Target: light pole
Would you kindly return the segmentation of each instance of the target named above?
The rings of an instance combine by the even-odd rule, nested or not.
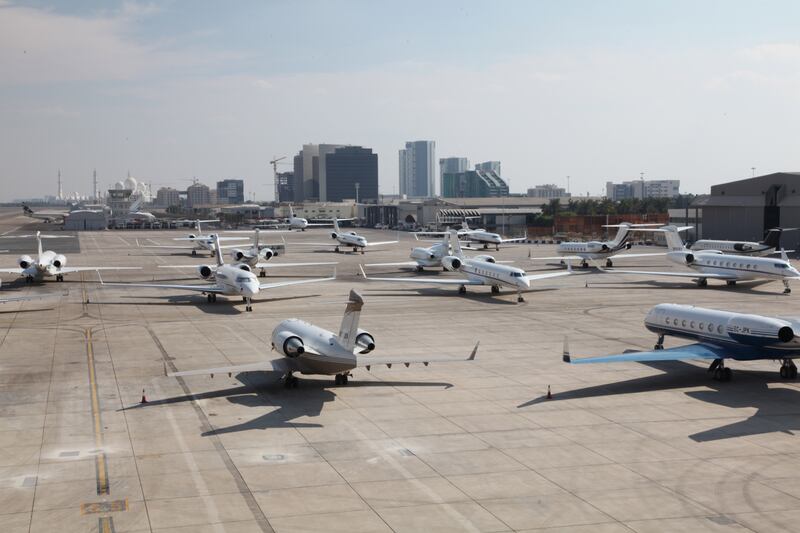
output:
[[[644,172],[640,172],[641,188],[641,200],[643,201],[645,196],[644,189]]]
[[[755,173],[756,167],[751,167],[752,175],[753,178],[755,175]]]
[[[356,203],[357,205],[359,202],[359,192],[360,184],[359,182],[355,182]]]
[[[570,177],[571,176],[567,175],[567,192],[568,196],[570,192]]]

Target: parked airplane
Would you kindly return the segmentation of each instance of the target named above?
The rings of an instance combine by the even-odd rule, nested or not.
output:
[[[186,237],[172,238],[176,241],[190,241],[194,246],[172,245],[141,245],[136,238],[137,246],[141,248],[181,249],[191,250],[191,255],[196,256],[198,250],[205,250],[211,252],[212,257],[216,254],[215,241],[217,234],[212,233],[206,235],[202,234],[201,223],[219,222],[217,220],[195,220],[195,227],[198,234],[190,234]],[[219,237],[219,241],[246,241],[250,239],[245,237]],[[219,247],[222,249],[233,248],[242,245],[227,245]]]
[[[620,259],[652,256],[665,254],[661,253],[633,254],[618,255],[621,251],[631,249],[629,238],[632,229],[642,229],[654,226],[661,226],[661,224],[635,224],[624,222],[623,223],[603,226],[609,228],[618,228],[616,236],[610,241],[593,241],[583,242],[573,241],[560,243],[556,250],[559,255],[555,257],[531,257],[532,261],[545,260],[561,260],[562,264],[566,261],[575,260],[581,260],[582,268],[588,268],[588,261],[606,260],[606,267],[612,267],[613,263],[611,258],[615,256]]]
[[[714,240],[702,239],[697,241],[692,244],[690,248],[693,251],[699,251],[714,250],[738,255],[765,256],[777,253],[780,253],[780,240],[782,232],[796,230],[799,228],[773,228],[769,230],[765,239],[759,242]]]
[[[442,259],[447,256],[451,255],[450,246],[450,237],[449,233],[445,233],[441,241],[429,247],[417,247],[413,248],[410,254],[412,261],[391,263],[382,263],[364,264],[365,267],[387,266],[410,267],[415,268],[417,272],[423,272],[425,267],[439,267],[446,271],[448,270],[442,265]],[[475,260],[483,260],[492,263],[497,263],[496,259],[490,255],[480,255],[472,258]],[[512,261],[500,261],[507,263]]]
[[[800,339],[794,333],[800,331],[800,320],[732,312],[675,304],[659,304],[651,309],[645,318],[645,327],[659,336],[653,351],[631,352],[605,356],[574,359],[570,355],[566,339],[564,347],[563,361],[572,364],[599,363],[629,361],[647,362],[677,360],[710,360],[709,372],[713,372],[714,378],[721,381],[730,381],[733,371],[725,366],[725,359],[744,361],[759,360],[781,360],[780,376],[785,379],[796,379],[798,370],[792,359],[800,357]],[[694,344],[664,349],[663,342],[666,335],[698,341]]]
[[[295,263],[265,263],[278,254],[272,248],[266,245],[262,246],[260,243],[260,230],[257,228],[251,231],[254,233],[254,242],[250,248],[243,248],[235,247],[231,250],[230,255],[233,261],[240,264],[245,264],[254,269],[256,268],[260,269],[259,277],[266,277],[266,268],[316,266],[327,265],[335,265],[339,262],[317,262]],[[249,231],[234,231],[230,233],[252,233]]]
[[[398,243],[398,240],[390,241],[368,242],[366,238],[353,231],[343,231],[339,228],[338,219],[333,218],[333,230],[330,236],[337,242],[333,243],[296,243],[296,245],[303,246],[335,246],[334,251],[338,253],[341,247],[351,247],[353,252],[360,250],[364,255],[366,247]]]
[[[23,213],[25,216],[39,220],[41,220],[46,223],[58,223],[60,224],[64,222],[65,211],[54,212],[34,211],[26,204],[22,202]]]
[[[297,387],[299,381],[292,373],[334,375],[336,385],[346,385],[353,369],[360,367],[370,370],[372,366],[385,365],[389,368],[394,364],[407,366],[420,363],[426,366],[433,362],[471,361],[475,359],[479,342],[465,360],[437,355],[385,357],[358,357],[371,353],[376,347],[374,337],[368,332],[359,328],[360,313],[364,303],[362,298],[356,291],[351,290],[338,334],[329,331],[299,319],[284,320],[273,329],[271,340],[272,347],[281,357],[256,363],[199,370],[182,371],[166,374],[172,377],[199,375],[229,374],[254,371],[275,372],[283,375],[285,387]]]
[[[740,255],[726,254],[719,251],[705,251],[693,252],[686,249],[679,234],[680,229],[672,225],[661,228],[666,238],[668,249],[667,258],[673,262],[689,267],[695,272],[660,272],[611,269],[603,271],[611,273],[695,278],[698,286],[706,286],[708,279],[724,280],[730,287],[738,281],[763,279],[783,281],[785,295],[790,293],[789,280],[800,279],[800,273],[790,263],[784,251],[780,260],[763,257],[748,257]]]
[[[517,290],[517,302],[524,302],[522,291],[530,289],[530,282],[564,276],[572,274],[571,265],[567,271],[550,272],[539,274],[527,275],[524,270],[510,266],[487,261],[485,256],[479,256],[475,258],[468,258],[463,255],[456,230],[450,230],[450,245],[452,249],[452,255],[448,255],[442,258],[441,263],[447,270],[460,272],[467,275],[465,279],[422,278],[418,277],[398,278],[368,277],[361,265],[361,273],[366,280],[405,283],[452,285],[459,285],[459,294],[466,294],[466,285],[490,285],[492,294],[500,293],[500,286],[508,286]]]
[[[50,250],[43,251],[42,239],[69,238],[73,235],[44,235],[37,231],[35,235],[7,235],[0,238],[22,238],[35,237],[37,242],[37,255],[36,259],[26,255],[20,256],[17,261],[19,268],[0,268],[0,273],[13,273],[25,277],[27,283],[41,280],[46,277],[55,277],[56,281],[63,281],[64,274],[85,271],[114,270],[125,270],[140,269],[140,267],[67,267],[67,257]]]
[[[211,283],[200,285],[167,284],[161,283],[104,283],[101,278],[101,284],[111,286],[137,287],[186,290],[200,292],[207,295],[207,302],[214,303],[218,294],[225,296],[240,297],[246,302],[246,311],[252,311],[252,298],[256,296],[263,290],[286,286],[335,280],[335,271],[333,277],[268,283],[259,283],[255,275],[247,264],[227,264],[223,262],[221,247],[219,243],[220,237],[214,235],[217,265],[202,265],[195,267],[198,277]]]
[[[143,211],[140,208],[142,202],[142,198],[138,197],[130,206],[129,211],[126,215],[126,220],[133,222],[151,222],[156,220],[155,216],[149,212]]]
[[[458,236],[463,239],[483,245],[482,248],[487,249],[489,245],[494,245],[499,252],[499,245],[503,244],[523,242],[527,240],[527,235],[524,237],[507,239],[496,233],[486,231],[485,229],[470,229],[466,219],[462,224],[462,229],[458,230]],[[432,235],[447,235],[448,231],[444,232],[418,232],[419,234]],[[470,249],[467,245],[465,248]]]
[[[305,218],[296,216],[291,205],[289,205],[289,217],[280,221],[268,224],[268,226],[279,228],[287,228],[290,230],[299,230],[304,231],[310,227],[330,227],[333,225],[333,221],[317,222],[310,222]],[[353,220],[351,217],[346,219],[339,219],[340,221]]]

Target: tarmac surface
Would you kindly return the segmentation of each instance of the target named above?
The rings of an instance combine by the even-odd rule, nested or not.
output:
[[[800,294],[783,296],[780,282],[695,287],[690,280],[651,281],[643,277],[581,272],[536,284],[520,305],[513,290],[493,296],[486,287],[472,287],[461,297],[454,287],[435,288],[365,281],[357,275],[359,262],[405,261],[414,240],[400,233],[401,243],[360,254],[334,254],[291,244],[331,239],[326,229],[287,234],[287,253],[273,262],[338,260],[337,281],[276,289],[263,294],[249,314],[241,301],[222,297],[210,305],[200,293],[98,286],[96,273],[68,274],[65,281],[32,285],[4,274],[0,296],[52,294],[55,298],[0,305],[0,528],[4,533],[68,531],[93,532],[501,531],[656,532],[798,531],[800,527],[800,389],[778,377],[778,362],[732,363],[733,382],[715,383],[699,363],[567,365],[560,360],[565,335],[575,357],[652,348],[656,338],[643,327],[644,314],[656,303],[671,302],[766,314],[800,315]],[[466,358],[476,341],[482,342],[476,361],[357,369],[347,386],[334,386],[332,376],[303,376],[294,390],[256,373],[174,379],[163,372],[256,362],[270,356],[271,329],[284,318],[297,317],[336,331],[351,287],[366,299],[360,325],[376,338],[375,356],[436,354]],[[157,265],[210,263],[208,256],[136,248],[135,239],[166,244],[186,231],[104,231],[79,234],[79,252],[68,255],[69,265],[142,266],[142,271],[103,272],[105,281],[177,280],[200,284],[191,271],[157,269]],[[530,270],[545,271],[559,266],[529,262],[527,257],[553,255],[554,246],[523,245],[488,252]],[[0,235],[60,230],[19,216],[17,210],[0,210]],[[328,266],[268,272],[275,279],[331,275]],[[671,268],[663,257],[632,259],[625,266],[653,269]],[[15,243],[13,254],[0,255],[0,265],[11,268],[24,248]],[[395,232],[363,230],[369,240],[390,240]],[[403,276],[415,274],[384,266],[370,272]],[[667,337],[667,347],[684,343]],[[425,276],[458,276],[430,271]]]

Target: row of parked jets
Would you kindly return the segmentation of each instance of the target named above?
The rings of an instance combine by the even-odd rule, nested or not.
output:
[[[524,270],[496,261],[491,255],[465,256],[462,249],[475,249],[461,243],[469,228],[440,233],[441,239],[430,247],[412,249],[411,262],[374,264],[364,266],[412,266],[419,270],[436,267],[465,274],[462,279],[404,278],[368,277],[362,267],[364,279],[389,282],[459,285],[459,292],[465,292],[468,285],[489,285],[494,293],[507,286],[517,290],[519,302],[531,282],[574,274],[571,261],[605,261],[605,273],[694,277],[699,286],[706,285],[708,279],[725,280],[730,286],[740,280],[775,279],[782,280],[788,294],[789,280],[800,279],[800,273],[789,262],[784,250],[779,249],[780,229],[771,230],[763,242],[698,241],[689,249],[679,237],[685,227],[620,224],[615,239],[585,243],[562,243],[558,248],[559,258],[565,261],[568,270],[528,275]],[[654,350],[585,358],[572,358],[565,338],[563,361],[572,364],[600,363],[626,361],[706,360],[716,380],[728,381],[733,373],[725,364],[725,360],[777,359],[781,361],[781,378],[796,379],[797,369],[792,359],[800,354],[800,342],[795,335],[800,323],[794,320],[669,304],[653,307],[645,319],[645,326],[659,336]],[[281,357],[249,365],[180,372],[171,375],[213,374],[260,370],[282,373],[286,386],[297,386],[293,373],[336,375],[336,384],[346,384],[351,369],[360,366],[424,363],[459,360],[453,357],[381,359],[357,357],[373,351],[375,345],[373,336],[357,327],[363,298],[352,290],[338,335],[298,319],[285,320],[273,330],[272,345]],[[243,298],[250,312],[252,298],[264,289],[334,280],[336,276],[303,280],[268,283],[259,282],[253,270],[282,266],[336,265],[331,262],[269,264],[274,251],[260,245],[258,229],[252,246],[230,245],[233,262],[225,264],[221,240],[247,240],[247,238],[203,235],[198,221],[198,234],[181,238],[192,242],[192,250],[211,250],[217,265],[180,265],[171,268],[196,268],[198,275],[209,283],[202,285],[185,285],[150,283],[101,283],[105,285],[189,290],[205,293],[209,302],[215,301],[218,294]],[[629,233],[634,230],[663,232],[667,243],[667,259],[690,268],[691,272],[667,272],[612,269],[611,257],[624,258],[663,254],[627,254]],[[21,256],[17,268],[0,269],[4,273],[16,273],[31,281],[49,276],[61,281],[66,273],[88,271],[138,269],[134,267],[89,266],[69,267],[65,256],[43,248],[42,239],[67,237],[36,233],[37,257]],[[367,240],[353,232],[342,232],[334,220],[333,239],[340,243],[339,237],[349,235],[348,245],[365,249]],[[698,341],[693,344],[669,349],[662,348],[665,335]],[[26,300],[30,297],[0,299],[0,302]],[[475,359],[476,347],[467,359]],[[779,252],[780,259],[768,257]],[[509,239],[495,244],[517,241]]]

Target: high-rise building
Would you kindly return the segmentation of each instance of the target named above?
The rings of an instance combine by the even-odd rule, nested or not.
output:
[[[670,198],[679,196],[680,180],[633,180],[620,183],[607,182],[606,187],[606,196],[611,200],[615,201],[628,198],[642,199],[647,198]]]
[[[442,178],[442,197],[449,198],[472,197],[495,197],[508,196],[509,192],[508,186],[504,180],[494,172],[490,171],[472,170],[468,170],[460,173],[446,173]]]
[[[378,197],[378,157],[371,149],[358,146],[345,146],[337,148],[331,153],[326,154],[324,160],[325,171],[324,190],[322,180],[320,184],[320,197],[325,196],[323,201],[338,202],[352,198],[364,203],[377,201]]]
[[[311,201],[328,201],[325,197],[326,185],[325,157],[343,145],[333,144],[306,144],[294,159],[294,202]]]
[[[405,149],[399,150],[399,193],[408,197],[432,197],[436,195],[435,184],[435,141],[413,141],[406,142]]]
[[[494,172],[497,176],[501,176],[501,161],[486,161],[475,165],[475,170],[490,172]]]
[[[276,200],[280,202],[291,202],[295,201],[294,194],[294,171],[288,171],[286,172],[278,173],[276,177],[278,183],[277,187],[278,193],[278,197]]]
[[[156,200],[156,204],[161,207],[168,207],[180,205],[180,194],[178,190],[171,187],[162,187],[157,191]]]
[[[531,197],[547,199],[566,197],[571,196],[565,189],[554,184],[536,185],[532,188],[527,189],[527,196]]]
[[[199,205],[205,205],[210,204],[210,196],[209,187],[200,183],[195,183],[187,188],[187,207],[195,207]]]
[[[460,173],[469,169],[469,159],[462,157],[439,158],[439,174],[440,178],[439,185],[439,191],[444,191],[442,180],[443,176],[448,173]]]
[[[244,203],[244,181],[241,179],[227,179],[217,182],[216,187],[217,203],[222,204],[240,204]]]

